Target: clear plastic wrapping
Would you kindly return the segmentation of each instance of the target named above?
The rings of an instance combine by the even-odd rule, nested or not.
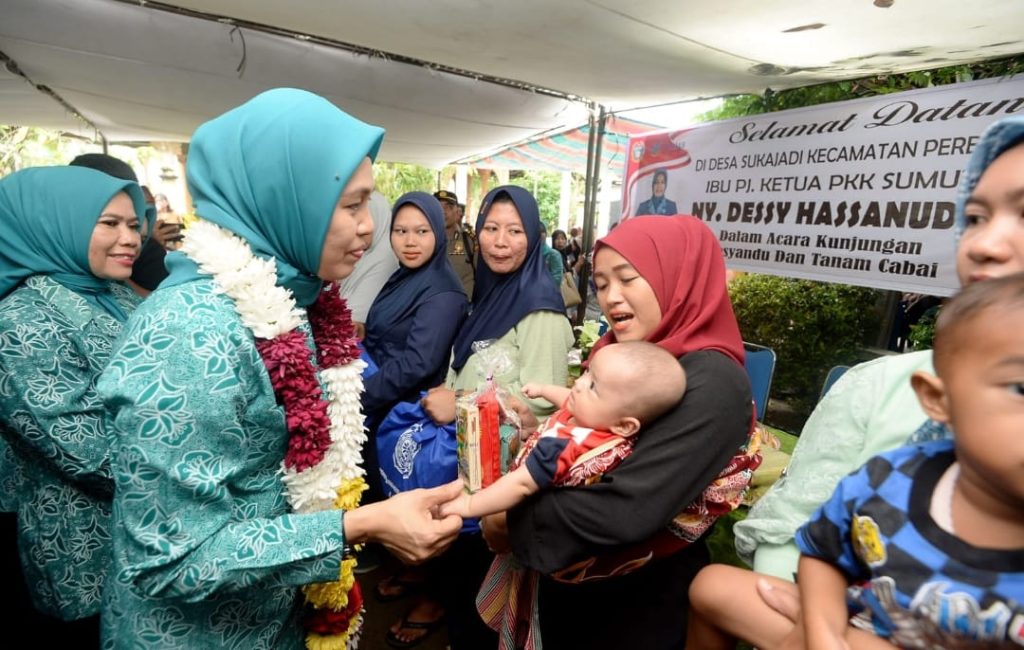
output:
[[[480,360],[477,389],[456,399],[456,433],[460,475],[470,492],[474,492],[493,483],[507,470],[517,451],[522,423],[517,411],[509,405],[509,392],[496,381],[495,377],[509,373],[515,364],[510,349],[496,344],[495,340],[474,342],[473,350]]]

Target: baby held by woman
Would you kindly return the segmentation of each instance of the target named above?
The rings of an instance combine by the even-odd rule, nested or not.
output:
[[[657,418],[678,403],[685,391],[686,381],[682,366],[670,353],[654,344],[645,342],[626,342],[607,346],[594,355],[586,372],[569,388],[551,385],[526,384],[523,393],[530,398],[540,397],[561,406],[526,444],[517,467],[488,487],[473,494],[466,494],[442,506],[442,515],[456,514],[463,517],[479,517],[507,510],[541,489],[553,485],[580,485],[608,470],[628,455],[632,449],[632,437],[645,424]]]

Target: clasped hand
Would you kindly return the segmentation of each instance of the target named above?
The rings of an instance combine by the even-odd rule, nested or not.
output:
[[[506,513],[502,512],[480,518],[480,527],[482,535],[490,551],[494,553],[505,553],[512,552],[508,536]],[[435,518],[460,515],[468,509],[471,495],[467,493],[464,489],[460,489],[449,501],[440,504],[433,510]],[[462,486],[462,480],[455,482]]]
[[[352,543],[376,541],[382,544],[406,564],[418,564],[442,552],[453,542],[462,526],[462,519],[457,516],[440,517],[440,505],[458,497],[462,491],[462,480],[457,480],[443,486],[427,490],[421,489],[400,493],[384,501],[366,505],[345,514],[345,533]]]

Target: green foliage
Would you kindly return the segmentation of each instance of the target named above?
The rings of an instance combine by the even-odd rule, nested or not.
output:
[[[601,326],[600,322],[596,320],[586,319],[583,324],[574,328],[577,333],[577,346],[581,351],[581,358],[585,361],[589,356],[591,349],[601,336],[599,332]]]
[[[761,95],[742,95],[726,99],[720,107],[698,116],[698,121],[713,121],[765,113],[832,102],[974,80],[1005,76],[1024,72],[1024,56],[1019,56],[963,65],[900,74],[882,75],[791,89],[778,92],[768,89]]]
[[[549,235],[557,226],[559,215],[559,205],[561,189],[561,174],[557,172],[523,170],[510,172],[509,183],[525,188],[533,194],[537,201],[540,212],[541,219],[547,226]]]
[[[29,127],[0,125],[0,177],[28,167],[63,163],[61,152],[67,143],[68,139],[55,132]]]
[[[815,402],[828,369],[837,364],[852,364],[858,358],[858,350],[877,323],[878,316],[874,308],[881,294],[878,290],[848,285],[801,280],[752,273],[741,275],[730,282],[729,292],[744,340],[774,348],[777,358],[772,388],[773,395],[785,397],[798,412],[809,413]]]
[[[64,165],[82,153],[98,153],[103,149],[101,144],[60,132],[40,128],[6,125],[0,125],[0,177],[27,167],[41,166]],[[109,154],[126,162],[138,172],[146,168],[147,164],[160,155],[152,146],[109,145],[108,150]]]
[[[711,557],[712,562],[730,565],[746,569],[750,568],[739,559],[735,551],[735,541],[733,531],[734,525],[746,518],[749,508],[741,507],[720,518],[715,524],[706,541]]]
[[[930,349],[933,347],[936,323],[940,307],[934,307],[924,313],[917,323],[911,326],[909,331],[908,338],[911,344],[912,350],[916,351]]]
[[[378,162],[373,165],[376,187],[387,199],[390,203],[394,203],[404,193],[412,191],[421,191],[432,193],[437,190],[438,180],[438,172],[417,164]]]

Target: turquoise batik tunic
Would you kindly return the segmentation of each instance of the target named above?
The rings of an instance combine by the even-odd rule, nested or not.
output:
[[[290,515],[279,470],[288,444],[283,410],[278,404],[251,332],[241,322],[230,299],[215,292],[212,280],[205,277],[156,291],[131,317],[120,345],[99,382],[99,390],[114,416],[114,562],[103,609],[103,644],[105,648],[240,648],[303,648],[303,632],[299,623],[300,585],[338,579],[344,544],[341,511]]]
[[[15,455],[5,438],[0,438],[0,512],[7,513],[16,513],[18,509],[18,496],[22,489],[21,485],[23,480],[23,461]],[[0,426],[5,426],[1,422]]]
[[[110,549],[109,519],[112,484],[109,460],[110,441],[104,408],[95,388],[95,380],[107,362],[114,339],[122,329],[121,323],[48,276],[32,276],[0,302],[0,422],[5,444],[0,482],[5,493],[4,506],[18,512],[19,547],[23,569],[36,609],[67,621],[98,614]],[[138,297],[125,287],[111,283],[113,297],[127,313],[138,304]]]

